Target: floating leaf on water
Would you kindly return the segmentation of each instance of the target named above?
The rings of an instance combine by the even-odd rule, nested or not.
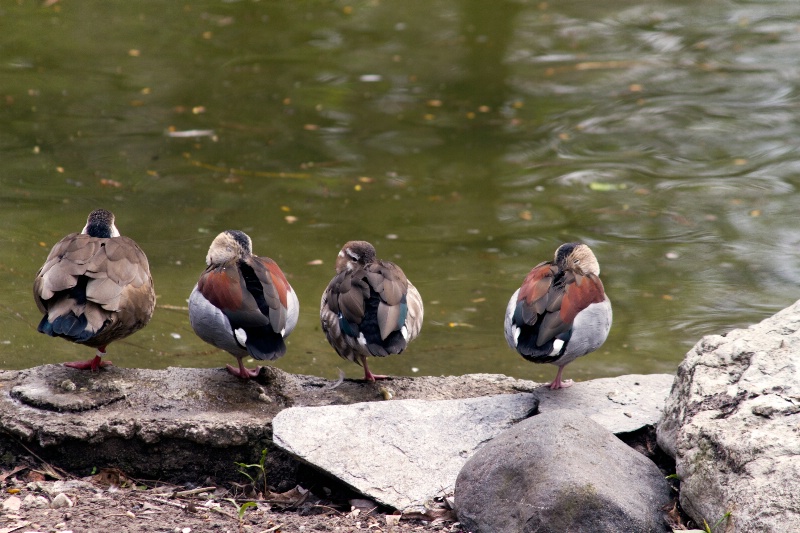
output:
[[[288,215],[284,217],[285,221],[289,224],[291,224],[295,223],[298,219],[298,217],[292,215]]]
[[[174,126],[167,130],[167,136],[173,138],[187,138],[210,137],[216,136],[214,130],[209,130],[197,129],[177,131],[174,130]]]
[[[532,220],[532,215],[531,211],[527,210],[525,210],[519,213],[519,217],[523,220],[529,221]]]
[[[110,179],[101,179],[100,181],[100,185],[109,187],[120,188],[122,187],[122,183],[118,181]]]
[[[307,265],[315,266],[324,264],[323,263],[323,260],[319,259],[315,259],[308,262],[307,261]]]
[[[761,215],[761,210],[756,209],[751,211],[750,212],[750,216],[755,217],[757,217]]]
[[[627,185],[623,184],[619,184],[600,182],[592,182],[588,185],[590,189],[596,191],[609,191],[625,189]]]

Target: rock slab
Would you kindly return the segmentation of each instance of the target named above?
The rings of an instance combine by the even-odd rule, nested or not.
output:
[[[273,439],[276,445],[304,461],[319,467],[357,490],[383,504],[402,510],[414,505],[422,505],[431,498],[452,493],[454,481],[460,469],[476,448],[516,421],[525,417],[538,403],[530,393],[505,396],[437,401],[407,400],[339,406],[287,409],[278,414],[273,421]]]
[[[751,328],[733,330],[725,336],[712,335],[705,337],[688,352],[680,367],[667,402],[664,419],[658,427],[658,444],[676,459],[676,469],[681,482],[680,502],[683,508],[696,522],[713,524],[730,512],[719,531],[764,532],[800,531],[800,301]]]
[[[256,463],[263,449],[272,447],[272,417],[289,406],[313,406],[383,401],[387,391],[396,399],[442,400],[514,393],[534,387],[535,383],[495,374],[471,374],[463,376],[396,378],[377,384],[347,379],[340,383],[313,376],[296,375],[265,366],[257,378],[245,382],[220,369],[174,368],[159,370],[108,367],[94,374],[53,364],[16,371],[0,371],[0,468],[15,466],[14,455],[33,453],[52,464],[77,474],[88,474],[93,468],[115,467],[136,478],[200,482],[210,475],[217,481],[243,480],[234,462]],[[294,486],[297,463],[286,454],[270,453],[267,458],[271,481],[284,491]]]
[[[517,390],[530,390],[530,394],[509,394],[470,399],[431,401],[408,400],[321,407],[294,407],[283,410],[273,419],[273,438],[276,445],[305,462],[311,464],[382,504],[402,510],[421,505],[435,497],[451,494],[459,471],[480,446],[525,417],[537,403],[542,413],[562,408],[583,413],[613,433],[628,433],[656,423],[661,416],[663,403],[673,379],[670,375],[632,375],[576,383],[572,388],[553,391],[530,382],[517,382]]]
[[[480,449],[464,466],[457,479],[455,489],[456,512],[464,530],[476,533],[517,532],[556,533],[595,533],[628,531],[657,532],[666,530],[662,509],[670,500],[670,490],[659,469],[648,459],[629,447],[602,426],[575,411],[555,410],[525,420],[499,435]]]

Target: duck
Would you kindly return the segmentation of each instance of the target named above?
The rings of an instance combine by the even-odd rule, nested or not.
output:
[[[297,325],[299,313],[299,301],[285,274],[273,259],[253,255],[252,240],[245,232],[237,230],[225,230],[215,237],[211,244],[206,257],[206,268],[195,285],[189,297],[189,316],[192,329],[204,341],[233,355],[238,360],[238,366],[226,365],[227,371],[244,380],[256,377],[262,368],[247,369],[242,358],[249,356],[260,361],[274,361],[286,354],[287,348],[285,340]]]
[[[363,367],[365,380],[372,382],[389,376],[372,374],[367,362],[369,356],[382,357],[402,353],[419,334],[423,323],[423,303],[420,294],[397,264],[377,259],[374,246],[366,241],[348,241],[338,254],[335,266],[336,273],[322,295],[320,309],[321,326],[329,343],[340,356]]]
[[[115,224],[115,214],[105,209],[95,209],[88,215],[86,224],[80,233],[71,233],[54,245],[34,281],[33,291],[36,304],[43,316],[37,328],[40,333],[96,348],[95,357],[88,360],[63,363],[68,367],[96,372],[101,368],[112,365],[111,361],[105,360],[108,344],[125,338],[146,326],[152,317],[156,300],[153,283],[146,254],[133,239],[121,235]]]
[[[580,243],[566,243],[559,246],[554,255],[554,260],[539,263],[528,273],[519,289],[514,292],[507,305],[504,324],[506,342],[529,362],[555,364],[558,368],[556,377],[548,386],[552,390],[570,387],[574,382],[562,378],[564,367],[571,362],[598,349],[606,340],[612,324],[612,308],[600,277],[600,266],[594,254],[587,244]]]

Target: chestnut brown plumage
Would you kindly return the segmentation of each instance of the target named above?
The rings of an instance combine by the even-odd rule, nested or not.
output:
[[[512,296],[508,304],[505,317],[504,330],[507,343],[526,359],[536,363],[550,363],[558,366],[557,376],[550,385],[551,389],[565,388],[572,385],[572,380],[562,380],[563,369],[570,362],[599,348],[606,341],[612,322],[611,305],[599,276],[600,268],[597,260],[588,245],[577,243],[567,243],[558,247],[553,261],[543,262],[534,267],[528,274],[520,287]]]
[[[243,358],[248,355],[258,360],[276,360],[286,353],[285,338],[291,333],[298,321],[299,305],[298,299],[284,274],[275,261],[266,257],[258,257],[252,253],[252,241],[246,233],[238,230],[228,230],[219,234],[212,242],[206,258],[207,268],[201,275],[190,296],[189,303],[189,315],[192,328],[201,339],[230,353],[237,359],[238,367],[226,365],[229,372],[243,379],[247,379],[259,375],[260,367],[249,369],[244,366]]]

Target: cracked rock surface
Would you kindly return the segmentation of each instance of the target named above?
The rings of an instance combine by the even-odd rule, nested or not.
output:
[[[394,399],[390,401],[319,407],[294,407],[283,410],[273,421],[275,443],[285,451],[343,481],[358,491],[383,504],[402,510],[413,510],[433,498],[451,495],[459,471],[476,450],[505,430],[525,419],[537,407],[543,413],[557,410],[579,414],[582,419],[591,419],[610,433],[628,433],[656,423],[662,414],[663,403],[673,379],[669,374],[619,376],[577,383],[571,388],[553,391],[529,381],[515,380],[514,389],[523,393],[482,396],[478,398],[431,401]]]
[[[681,506],[698,524],[705,520],[712,525],[730,511],[724,531],[800,531],[800,301],[790,307],[752,327],[732,331],[725,336],[712,335],[703,338],[687,355],[680,367],[668,399],[664,418],[658,427],[659,446],[675,458],[677,473],[681,480]]]

